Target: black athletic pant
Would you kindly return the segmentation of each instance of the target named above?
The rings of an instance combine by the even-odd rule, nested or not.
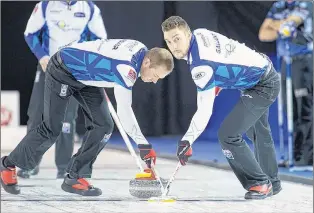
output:
[[[35,128],[30,130],[8,157],[9,160],[22,169],[33,169],[39,162],[43,155],[54,143],[62,130],[63,122],[70,98],[73,96],[78,102],[83,109],[86,123],[86,132],[81,147],[76,154],[72,156],[67,168],[67,172],[74,177],[91,177],[92,166],[99,152],[103,149],[113,130],[113,123],[104,94],[104,90],[102,88],[87,86],[77,81],[67,70],[58,53],[51,58],[47,67],[44,94],[44,111],[42,123]],[[88,174],[84,167],[90,168]]]
[[[313,55],[308,53],[308,55],[300,56],[293,58],[291,70],[292,70],[293,97],[294,129],[294,165],[299,166],[313,165]],[[285,74],[286,65],[283,61],[281,73]],[[283,87],[283,92],[284,100],[286,100],[286,94],[285,87]],[[285,81],[285,75],[283,75],[283,81]]]
[[[222,147],[222,150],[235,174],[245,189],[248,189],[253,186],[267,183],[269,180],[273,183],[279,181],[278,176],[278,169],[274,145],[268,120],[269,112],[269,108],[278,96],[280,89],[280,79],[278,74],[272,66],[270,71],[262,76],[258,84],[249,89],[243,90],[240,99],[233,109],[225,119],[222,124],[218,132],[219,141]],[[245,132],[252,141],[254,145],[255,157],[247,144],[242,137]]]
[[[73,153],[74,145],[73,141],[76,127],[76,120],[77,116],[78,104],[74,98],[70,98],[70,101],[68,105],[63,123],[63,127],[60,136],[57,138],[55,150],[55,162],[58,170],[66,170],[67,165],[70,160]],[[35,128],[42,122],[42,118],[44,110],[44,100],[45,72],[43,72],[42,67],[38,64],[30,101],[27,113],[29,118],[27,122],[27,132]]]

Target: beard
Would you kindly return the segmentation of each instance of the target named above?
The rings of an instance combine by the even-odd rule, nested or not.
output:
[[[176,59],[182,59],[186,56],[182,53],[184,52],[176,52],[173,54]]]

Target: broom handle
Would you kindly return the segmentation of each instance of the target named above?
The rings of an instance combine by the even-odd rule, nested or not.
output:
[[[124,141],[127,146],[127,147],[131,154],[134,158],[138,167],[140,170],[140,172],[144,172],[144,170],[138,157],[135,152],[133,147],[121,123],[109,98],[104,89],[105,96],[108,104],[109,110],[112,116],[112,117],[116,124],[122,137]]]
[[[167,196],[167,195],[169,191],[170,184],[173,182],[178,171],[181,167],[182,166],[180,162],[179,161],[175,170],[170,179],[169,179],[164,191],[162,195],[163,196]]]

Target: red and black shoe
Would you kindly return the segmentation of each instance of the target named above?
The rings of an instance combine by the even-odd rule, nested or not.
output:
[[[101,189],[94,187],[88,183],[88,181],[83,178],[70,178],[69,175],[66,175],[63,182],[61,186],[62,189],[67,192],[72,193],[78,194],[84,196],[100,196],[102,193]]]
[[[20,194],[20,189],[17,182],[16,169],[15,167],[5,167],[4,164],[4,159],[7,157],[5,156],[1,158],[0,173],[1,171],[1,184],[4,190],[9,193],[12,194]]]
[[[261,185],[254,186],[250,188],[248,192],[245,195],[245,199],[264,199],[273,195],[273,191],[272,184],[269,180],[269,183]]]
[[[275,195],[279,193],[282,189],[281,185],[281,181],[275,181],[277,182],[272,182],[273,190],[273,195]]]

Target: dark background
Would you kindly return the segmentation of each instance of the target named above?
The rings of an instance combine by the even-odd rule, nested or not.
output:
[[[263,43],[258,40],[258,30],[273,2],[95,2],[101,10],[103,18],[108,34],[108,38],[130,38],[139,40],[149,47],[158,46],[164,46],[160,25],[164,19],[172,15],[181,15],[190,25],[191,29],[200,28],[206,28],[223,34],[245,44],[254,49],[269,54],[273,52],[275,47],[273,43]],[[185,132],[196,109],[196,90],[189,73],[187,65],[182,61],[176,61],[174,72],[168,77],[155,85],[145,84],[140,80],[136,82],[133,94],[133,105],[134,111],[142,130],[145,135],[153,135],[176,134]],[[34,79],[36,70],[37,61],[24,40],[23,34],[28,20],[32,12],[36,2],[1,2],[1,90],[18,90],[20,94],[20,104],[21,125],[25,125],[27,120],[27,109]],[[112,91],[108,90],[109,94],[112,98]]]

